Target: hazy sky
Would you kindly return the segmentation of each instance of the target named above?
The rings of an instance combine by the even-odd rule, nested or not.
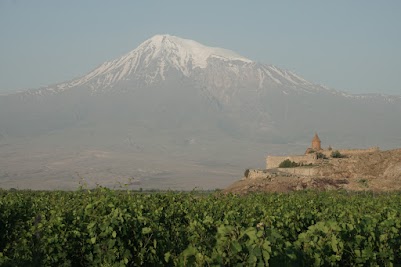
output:
[[[375,92],[401,95],[401,1],[338,0],[334,1],[215,1],[174,1],[64,0],[0,0],[0,91],[6,91],[43,86],[68,80],[83,75],[105,61],[113,59],[135,48],[142,42],[153,35],[166,33],[195,40],[206,45],[227,48],[253,60],[278,66],[295,72],[308,80],[353,93],[366,93]]]

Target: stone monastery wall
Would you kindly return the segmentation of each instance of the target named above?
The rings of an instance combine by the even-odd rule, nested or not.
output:
[[[314,176],[318,174],[318,170],[317,168],[309,167],[301,167],[297,168],[278,168],[279,171],[294,175],[305,176]]]
[[[256,179],[271,179],[277,176],[278,175],[283,175],[283,173],[288,174],[292,176],[295,175],[297,176],[308,177],[317,175],[319,170],[317,168],[311,167],[301,167],[299,168],[277,168],[278,172],[274,171],[270,172],[267,170],[253,169],[249,169],[247,173],[245,173],[246,176],[242,179],[247,179],[251,180]]]
[[[353,155],[366,153],[370,153],[380,151],[379,147],[370,147],[372,148],[364,149],[341,149],[338,151],[342,154],[349,155]]]
[[[301,163],[305,165],[310,163],[314,164],[315,163],[317,159],[315,154],[309,154],[305,155],[301,155],[297,156],[298,155],[284,156],[268,156],[266,160],[266,169],[278,168],[280,163],[287,159],[288,159],[297,163]]]
[[[372,148],[362,149],[338,149],[326,150],[318,151],[324,154],[325,156],[329,158],[330,157],[332,152],[338,150],[340,153],[341,154],[350,156],[355,155],[367,153],[370,153],[380,151],[379,147],[370,147]]]
[[[263,178],[267,178],[269,174],[266,171],[262,170],[254,169],[250,169],[247,176],[244,178],[250,179]]]

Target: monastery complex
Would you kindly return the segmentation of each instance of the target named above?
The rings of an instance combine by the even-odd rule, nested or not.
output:
[[[377,147],[362,149],[333,149],[331,146],[325,147],[316,133],[312,139],[310,146],[305,150],[304,154],[300,155],[273,156],[269,155],[266,159],[266,168],[262,169],[246,169],[243,178],[230,188],[230,192],[248,192],[267,191],[274,192],[278,191],[287,192],[308,189],[329,190],[333,189],[360,190],[388,191],[395,190],[401,190],[401,148],[392,150],[382,151]]]
[[[340,155],[345,158],[354,155],[379,151],[379,147],[374,147],[366,149],[337,149],[333,150],[330,146],[326,149],[322,148],[321,141],[317,133],[315,133],[311,143],[310,147],[306,149],[304,155],[273,156],[268,156],[266,160],[266,169],[270,169],[279,168],[280,163],[288,159],[292,162],[294,162],[300,166],[311,166],[316,165],[321,163],[325,160],[329,160],[333,158],[333,152],[337,153],[337,155]]]

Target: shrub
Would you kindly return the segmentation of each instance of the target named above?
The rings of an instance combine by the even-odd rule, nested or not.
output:
[[[368,182],[368,180],[366,179],[359,179],[358,182],[360,184],[364,187],[369,187]]]
[[[244,173],[244,177],[248,178],[249,173],[249,169],[246,169]]]
[[[326,155],[320,152],[318,152],[317,154],[316,152],[317,159],[327,159]]]
[[[279,164],[279,168],[287,168],[298,167],[299,165],[299,164],[295,162],[288,159],[285,160]]]
[[[336,150],[332,152],[331,155],[332,158],[342,158],[346,157],[337,150]]]

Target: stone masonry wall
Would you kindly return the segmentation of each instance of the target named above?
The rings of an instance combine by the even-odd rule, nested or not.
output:
[[[318,151],[329,157],[330,157],[332,152],[338,150],[341,154],[346,155],[355,155],[367,153],[371,153],[375,152],[380,151],[379,147],[370,147],[372,148],[362,149],[338,149],[328,150]]]
[[[353,155],[367,153],[371,153],[375,152],[380,151],[379,147],[371,147],[373,148],[363,149],[341,149],[338,151],[342,154],[349,155]]]
[[[266,178],[270,175],[264,170],[254,169],[249,169],[249,171],[247,177],[244,178],[250,179],[265,178]]]
[[[318,168],[308,167],[298,167],[296,168],[277,168],[277,171],[272,171],[256,169],[249,169],[247,175],[243,179],[251,180],[256,179],[271,179],[274,177],[287,174],[291,176],[310,176],[314,176],[318,174]]]
[[[307,167],[297,167],[295,168],[278,168],[279,171],[284,172],[290,174],[302,176],[314,176],[318,174],[318,170],[317,168]]]
[[[266,169],[278,168],[280,163],[287,159],[288,159],[297,163],[308,164],[312,163],[313,165],[316,161],[316,155],[314,154],[306,154],[308,155],[304,155],[296,156],[297,155],[289,156],[268,156],[266,160]]]
[[[272,178],[277,176],[278,175],[283,175],[283,173],[288,174],[292,176],[302,176],[306,177],[311,176],[316,176],[318,173],[318,168],[308,167],[297,167],[295,168],[277,168],[277,171],[275,171],[271,172],[267,170],[253,169],[249,169],[247,176],[243,178],[248,180],[259,179],[272,179]]]

